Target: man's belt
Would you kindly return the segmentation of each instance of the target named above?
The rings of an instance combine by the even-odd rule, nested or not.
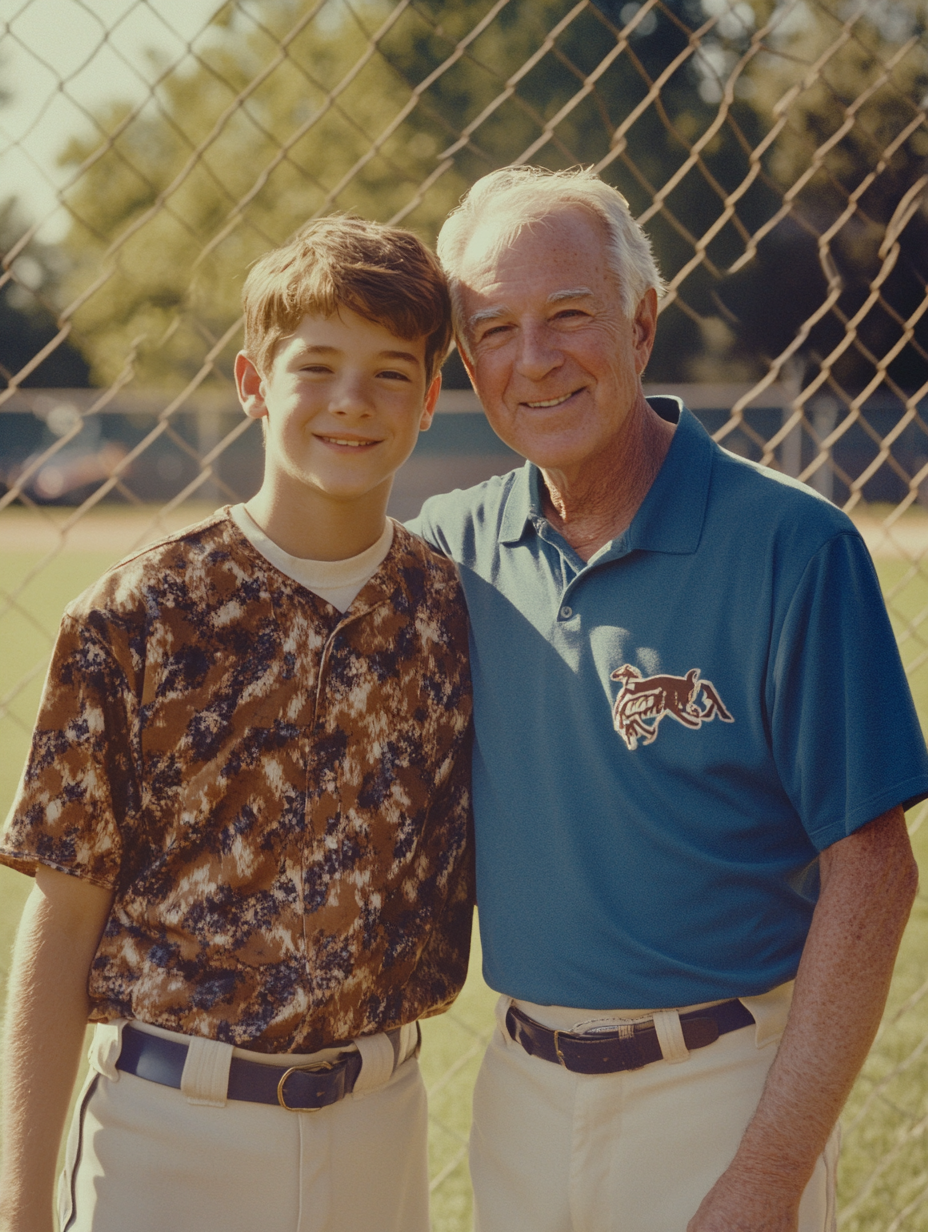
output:
[[[359,1051],[349,1051],[332,1060],[289,1067],[257,1063],[235,1056],[231,1058],[227,1094],[227,1099],[278,1105],[292,1111],[315,1111],[336,1103],[353,1091],[363,1064]],[[127,1024],[122,1031],[122,1048],[115,1068],[153,1082],[179,1089],[188,1050],[186,1043],[166,1039],[133,1028]],[[391,1041],[399,1033],[398,1029],[387,1033]]]
[[[626,1023],[610,1030],[581,1034],[550,1029],[534,1021],[513,1005],[507,1012],[506,1025],[510,1035],[528,1054],[562,1066],[572,1072],[586,1074],[605,1074],[638,1069],[662,1059],[663,1055],[653,1019]],[[734,999],[709,1007],[680,1014],[680,1022],[684,1042],[688,1050],[698,1049],[713,1043],[722,1035],[753,1024],[755,1019],[739,1000]]]

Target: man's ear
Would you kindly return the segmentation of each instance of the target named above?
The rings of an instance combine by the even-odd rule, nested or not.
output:
[[[633,341],[636,359],[636,371],[639,377],[643,374],[649,360],[655,339],[658,315],[657,291],[653,288],[648,288],[638,305],[633,324]]]
[[[442,379],[440,371],[433,379],[426,392],[423,409],[419,424],[420,431],[426,431],[430,428],[437,404],[442,385]]]
[[[474,366],[472,361],[469,357],[460,339],[456,337],[455,340],[458,353],[475,392],[477,388],[474,373]]]
[[[263,380],[253,362],[244,351],[240,351],[235,358],[234,371],[237,391],[240,402],[246,415],[253,419],[261,419],[267,417],[267,409],[264,399]]]

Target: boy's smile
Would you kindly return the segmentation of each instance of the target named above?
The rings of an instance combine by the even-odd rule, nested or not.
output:
[[[306,314],[295,331],[278,342],[268,371],[262,376],[243,353],[235,363],[242,403],[248,416],[266,421],[266,460],[262,502],[264,530],[279,542],[268,521],[292,520],[290,512],[302,518],[351,518],[356,528],[371,523],[371,543],[379,536],[395,472],[413,451],[420,430],[429,428],[440,388],[440,377],[426,385],[425,338],[401,339],[384,326],[343,307],[330,317]]]

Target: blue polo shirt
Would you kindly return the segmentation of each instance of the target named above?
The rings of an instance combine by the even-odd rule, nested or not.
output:
[[[723,451],[676,399],[651,399],[661,415],[680,421],[664,464],[628,530],[585,563],[542,516],[540,473],[532,464],[476,487],[430,499],[412,528],[459,564],[470,616],[475,713],[474,787],[478,894],[485,977],[493,988],[525,1000],[595,1009],[675,1006],[762,992],[795,975],[817,895],[817,853],[891,807],[928,796],[928,757],[869,554],[849,518],[805,486]]]

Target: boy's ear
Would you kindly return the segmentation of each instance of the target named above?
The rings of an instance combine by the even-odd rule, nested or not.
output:
[[[426,392],[423,409],[419,425],[420,431],[426,431],[430,428],[437,404],[442,384],[441,374],[439,371],[433,379]]]
[[[236,357],[234,367],[235,378],[238,396],[245,414],[252,419],[261,419],[268,415],[263,393],[263,381],[255,365],[245,352],[240,351]]]

